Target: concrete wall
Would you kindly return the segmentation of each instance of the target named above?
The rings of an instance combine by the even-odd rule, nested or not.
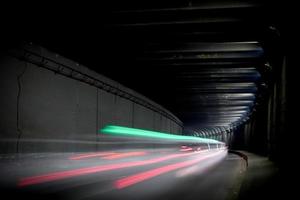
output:
[[[24,45],[22,48],[11,51],[0,58],[0,92],[1,96],[0,105],[1,118],[0,123],[0,153],[55,151],[75,151],[96,150],[101,142],[98,132],[104,125],[111,124],[181,134],[181,122],[171,113],[154,102],[124,86],[70,60],[50,52],[43,48],[32,45]],[[56,66],[63,65],[106,83],[124,91],[132,96],[129,98],[118,94],[114,91],[81,81],[75,79],[83,76],[78,73],[69,77],[62,75],[67,74],[66,69],[60,68],[62,73],[56,73],[51,70],[51,64],[46,60],[49,59],[55,62]],[[152,107],[142,105],[131,97],[135,97],[144,102],[150,103]],[[26,49],[38,56],[31,55],[22,59]],[[40,62],[46,65],[41,65],[37,62],[41,57],[47,58]]]

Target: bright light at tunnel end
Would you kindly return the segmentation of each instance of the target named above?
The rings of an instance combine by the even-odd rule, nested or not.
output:
[[[204,143],[215,144],[223,144],[225,143],[216,140],[191,136],[175,135],[175,134],[160,132],[148,130],[133,128],[126,127],[122,126],[108,125],[103,128],[99,130],[99,133],[117,136],[128,137],[134,137],[145,138],[156,139],[171,140],[175,141],[194,142]]]

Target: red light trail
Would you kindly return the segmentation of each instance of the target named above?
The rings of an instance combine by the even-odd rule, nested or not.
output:
[[[193,152],[191,153],[183,153],[168,155],[163,157],[142,161],[129,162],[125,163],[111,164],[107,165],[90,167],[77,169],[55,172],[47,174],[36,176],[24,178],[19,181],[18,186],[22,187],[37,184],[54,181],[60,180],[68,178],[96,173],[107,171],[116,170],[124,168],[134,167],[141,166],[158,163],[161,162],[172,159],[182,157],[186,157],[195,154],[199,153],[200,152],[195,153]]]
[[[175,170],[189,166],[190,166],[208,158],[215,156],[218,154],[220,154],[220,152],[218,152],[213,154],[204,156],[193,160],[186,161],[168,165],[154,169],[144,172],[140,173],[117,180],[114,185],[115,185],[116,188],[121,189],[135,184],[152,178]]]

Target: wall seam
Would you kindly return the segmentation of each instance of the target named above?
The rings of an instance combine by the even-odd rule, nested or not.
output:
[[[17,98],[17,111],[16,115],[17,135],[17,136],[16,153],[20,153],[19,152],[20,141],[23,134],[22,130],[20,126],[20,100],[22,89],[21,79],[25,72],[26,72],[28,63],[26,61],[25,64],[23,71],[17,76],[18,89]]]
[[[132,127],[134,127],[134,116],[135,108],[135,104],[136,103],[132,102]]]
[[[98,130],[98,116],[99,118],[98,113],[98,107],[99,109],[98,100],[98,88],[96,88],[96,112],[97,110],[96,115],[96,136],[97,138]]]

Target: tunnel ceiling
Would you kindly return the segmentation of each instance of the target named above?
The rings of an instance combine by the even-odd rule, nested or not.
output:
[[[269,82],[268,78],[271,68],[268,58],[268,50],[273,49],[269,45],[271,38],[276,37],[277,31],[272,8],[269,4],[258,1],[214,1],[161,1],[157,3],[153,1],[126,2],[122,1],[114,1],[111,5],[107,5],[83,15],[75,16],[75,12],[68,16],[65,21],[60,19],[60,24],[54,29],[48,28],[46,36],[44,30],[35,35],[35,41],[65,56],[75,60],[134,89],[161,104],[173,112],[184,122],[186,126],[198,131],[213,127],[230,127],[235,126],[247,120],[255,108],[264,98]],[[66,28],[67,24],[71,27]]]
[[[142,92],[146,88],[148,96],[153,97],[178,115],[187,127],[198,132],[202,130],[218,127],[229,127],[236,126],[248,120],[256,105],[262,100],[266,87],[265,77],[268,70],[267,61],[262,43],[268,31],[268,22],[264,22],[264,5],[255,3],[217,2],[212,1],[199,3],[194,1],[179,5],[159,6],[155,5],[134,8],[130,7],[122,7],[112,11],[112,17],[108,28],[122,47],[117,47],[118,51],[125,52],[127,65],[122,65],[125,69],[131,65],[137,70],[130,73],[129,77],[135,81],[131,87],[135,87]]]

